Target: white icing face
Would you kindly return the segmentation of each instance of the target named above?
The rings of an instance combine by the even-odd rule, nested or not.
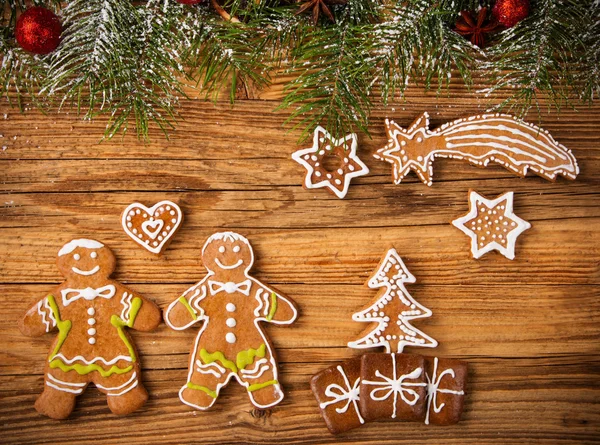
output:
[[[204,264],[207,269],[216,273],[220,270],[223,271],[239,271],[243,272],[248,270],[252,266],[253,260],[253,253],[251,247],[241,239],[237,240],[227,239],[217,239],[210,242],[205,248],[203,254],[203,260]]]
[[[59,256],[57,263],[60,271],[66,278],[73,278],[82,279],[82,277],[94,277],[98,276],[107,277],[111,274],[114,269],[115,263],[115,259],[111,251],[105,247],[96,248],[82,247],[76,247],[72,252]]]

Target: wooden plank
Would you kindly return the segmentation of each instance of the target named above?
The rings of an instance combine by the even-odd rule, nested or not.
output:
[[[360,135],[359,151],[371,169],[371,175],[356,180],[346,200],[337,200],[322,190],[302,190],[303,169],[290,159],[300,133],[281,126],[290,111],[271,112],[281,96],[281,80],[269,91],[248,90],[248,97],[264,99],[239,101],[233,108],[225,102],[184,101],[180,111],[185,118],[168,142],[153,130],[151,143],[141,144],[131,135],[98,144],[105,122],[82,122],[73,114],[20,113],[0,103],[0,183],[0,432],[3,443],[116,443],[207,443],[520,444],[579,444],[600,442],[600,324],[600,184],[599,103],[589,108],[542,115],[542,126],[575,152],[582,174],[573,182],[560,179],[553,184],[533,176],[522,180],[495,165],[482,170],[457,161],[437,160],[434,167],[434,185],[429,189],[412,176],[398,186],[391,185],[391,167],[369,156],[386,142],[382,120],[389,116],[406,126],[423,111],[431,112],[433,126],[460,117],[481,113],[488,105],[459,85],[452,84],[450,97],[411,90],[405,102],[376,107],[371,127],[372,139]],[[99,237],[115,250],[119,263],[115,277],[164,306],[205,274],[198,252],[205,238],[218,229],[238,230],[251,239],[257,255],[255,276],[292,296],[300,306],[300,319],[290,328],[267,327],[279,353],[286,398],[282,405],[264,412],[253,409],[239,386],[230,384],[211,413],[194,412],[179,402],[176,392],[185,380],[189,350],[196,331],[174,332],[162,325],[153,333],[132,333],[140,350],[151,400],[141,411],[121,419],[109,414],[104,397],[91,388],[81,397],[73,417],[65,422],[50,421],[34,412],[33,403],[42,388],[42,370],[52,336],[30,339],[18,333],[16,321],[32,301],[62,280],[55,267],[56,251],[72,237]],[[466,359],[471,364],[464,419],[458,426],[435,428],[413,423],[376,422],[335,439],[327,433],[308,385],[311,374],[360,352],[345,347],[366,325],[351,321],[351,314],[372,300],[376,293],[362,285],[389,245],[395,245],[418,281],[407,288],[417,300],[434,311],[432,317],[414,323],[441,343],[435,354]],[[517,242],[517,257],[513,262],[493,253],[475,261],[469,257],[469,240],[448,222],[466,212],[469,187],[491,196],[510,190],[515,191],[515,212],[534,224]],[[186,215],[185,224],[164,256],[156,259],[129,240],[119,226],[120,211],[133,200],[148,203],[167,198],[179,201]],[[537,124],[537,116],[531,112],[529,120]]]
[[[392,245],[398,249],[421,284],[498,284],[516,282],[559,284],[599,284],[600,264],[589,259],[599,257],[600,235],[596,229],[599,219],[576,218],[557,221],[539,221],[519,239],[517,260],[510,261],[495,253],[488,255],[477,261],[470,258],[469,239],[450,225],[405,227],[312,229],[249,229],[239,230],[253,239],[256,255],[256,269],[265,280],[272,283],[362,283],[375,266],[383,253]],[[168,252],[161,259],[153,257],[127,238],[118,226],[118,221],[96,228],[81,226],[76,218],[64,230],[51,224],[35,230],[25,227],[10,230],[10,238],[4,241],[4,250],[11,253],[3,258],[1,282],[45,282],[59,281],[60,277],[54,265],[56,253],[65,242],[77,236],[93,236],[115,247],[120,268],[114,277],[129,282],[190,282],[201,274],[202,269],[199,252],[205,239],[220,227],[235,230],[239,229],[226,225],[204,227],[200,230],[181,229],[180,236],[173,241]],[[44,236],[40,238],[38,230],[44,230]],[[588,241],[582,245],[582,238]]]

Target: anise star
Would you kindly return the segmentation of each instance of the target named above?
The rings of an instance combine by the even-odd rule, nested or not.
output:
[[[346,0],[304,0],[298,11],[297,10],[296,15],[300,14],[312,8],[312,16],[313,24],[316,25],[318,21],[321,10],[332,22],[336,22],[333,14],[327,3],[332,4],[346,4]]]
[[[455,31],[465,37],[470,37],[470,42],[479,47],[479,48],[483,48],[485,44],[485,35],[498,29],[498,24],[494,21],[487,21],[487,8],[481,8],[475,20],[471,12],[467,11],[461,11],[461,18],[459,18],[455,26]]]

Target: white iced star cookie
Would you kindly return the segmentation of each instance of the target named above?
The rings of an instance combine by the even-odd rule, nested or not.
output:
[[[304,185],[306,189],[326,187],[340,199],[344,198],[348,191],[351,179],[356,177],[363,176],[369,173],[369,169],[358,157],[356,153],[357,145],[357,137],[354,133],[347,135],[341,139],[334,139],[323,127],[319,126],[314,131],[313,143],[312,147],[299,150],[292,154],[292,158],[307,169]],[[324,164],[325,157],[337,157],[340,163],[333,169],[328,168]]]
[[[486,253],[495,249],[511,260],[515,258],[515,248],[516,240],[521,233],[530,228],[531,224],[515,215],[513,211],[513,192],[508,192],[492,200],[487,199],[473,190],[469,190],[469,197],[470,210],[468,214],[453,221],[451,223],[471,238],[471,251],[474,258],[479,258]]]

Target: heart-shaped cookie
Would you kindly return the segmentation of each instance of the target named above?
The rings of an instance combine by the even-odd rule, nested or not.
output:
[[[139,203],[132,203],[125,209],[122,215],[122,225],[125,231],[132,239],[152,253],[160,255],[167,247],[172,237],[179,228],[183,220],[183,215],[178,205],[170,201],[164,201],[160,202],[149,208]]]

